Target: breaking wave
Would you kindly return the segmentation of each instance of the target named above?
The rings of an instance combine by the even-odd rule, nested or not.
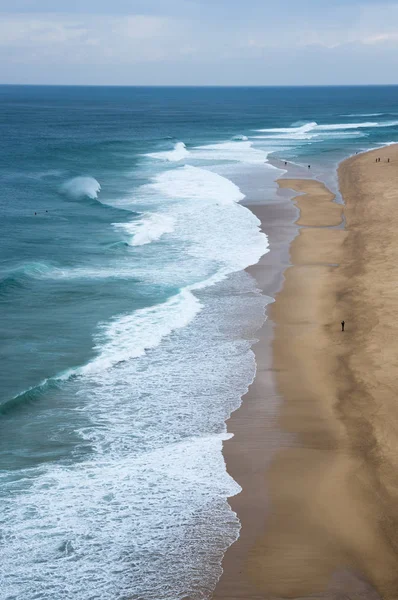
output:
[[[171,162],[178,162],[186,158],[190,153],[183,142],[177,142],[174,147],[173,151],[165,151],[154,153],[147,154],[148,157]]]
[[[91,177],[75,177],[62,185],[61,190],[64,194],[73,199],[76,200],[82,199],[86,197],[92,199],[97,199],[99,193],[101,189],[101,185],[99,183],[95,178]]]
[[[173,218],[167,215],[159,213],[155,213],[145,217],[140,220],[127,223],[113,223],[114,227],[118,230],[125,232],[131,239],[129,243],[133,246],[141,246],[159,240],[164,234],[173,232],[174,228],[174,222]]]

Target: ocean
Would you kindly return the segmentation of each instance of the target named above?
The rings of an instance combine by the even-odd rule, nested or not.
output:
[[[338,195],[336,168],[343,157],[398,140],[398,87],[266,88],[141,88],[0,86],[0,228],[1,376],[0,395],[0,446],[1,598],[32,600],[97,599],[176,600],[209,598],[221,574],[221,562],[226,549],[239,537],[239,521],[226,500],[241,490],[226,471],[221,445],[229,436],[225,423],[256,375],[253,345],[271,299],[263,296],[246,268],[272,249],[259,221],[244,203],[278,201],[276,179],[295,165],[326,182]]]

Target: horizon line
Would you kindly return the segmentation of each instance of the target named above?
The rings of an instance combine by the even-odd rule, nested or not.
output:
[[[114,84],[98,83],[94,84],[68,83],[0,83],[0,87],[92,87],[133,88],[183,88],[187,89],[192,88],[255,88],[259,89],[270,88],[344,88],[367,87],[398,87],[398,83],[368,83],[346,84]]]

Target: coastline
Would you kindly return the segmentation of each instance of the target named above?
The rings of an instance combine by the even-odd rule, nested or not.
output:
[[[381,302],[377,304],[371,281],[383,280],[382,291],[392,302],[392,291],[380,275],[383,270],[381,250],[386,248],[382,233],[384,226],[393,232],[387,211],[380,215],[379,197],[385,198],[390,210],[398,180],[392,166],[398,162],[398,146],[387,147],[349,158],[340,165],[338,173],[345,204],[346,230],[342,226],[343,206],[333,202],[334,196],[320,181],[300,179],[279,179],[279,186],[300,193],[293,200],[301,212],[295,223],[301,227],[290,245],[290,258],[276,261],[284,272],[284,283],[276,291],[268,319],[258,334],[259,341],[254,348],[257,365],[256,377],[241,406],[228,422],[228,430],[235,434],[224,446],[224,454],[229,472],[243,488],[242,493],[229,501],[242,523],[241,537],[226,553],[223,564],[224,572],[215,590],[214,598],[273,598],[309,598],[336,599],[345,594],[358,599],[396,598],[398,594],[397,555],[388,528],[398,523],[394,482],[391,475],[398,462],[394,456],[394,446],[385,442],[385,426],[389,429],[391,443],[395,423],[387,423],[388,411],[372,422],[381,410],[374,397],[374,364],[375,344],[369,337],[383,316]],[[264,293],[268,294],[269,264],[264,256],[258,265],[249,269]],[[379,377],[378,383],[383,389],[383,402],[394,413],[388,392],[393,386],[393,350],[391,346],[388,387]],[[249,206],[267,226],[263,207]],[[395,269],[393,245],[389,245],[389,269]],[[364,216],[360,200],[365,196],[370,209]],[[343,335],[339,323],[343,318],[348,324]],[[373,280],[369,279],[368,266],[371,261]],[[379,360],[377,367],[382,374],[384,364]],[[388,335],[388,325],[383,324],[384,337]],[[375,163],[375,156],[381,156],[382,163]],[[393,321],[392,305],[388,313]],[[382,460],[388,454],[388,465]]]
[[[257,366],[255,379],[243,399],[241,405],[231,416],[227,423],[228,431],[233,432],[234,436],[223,444],[223,452],[229,474],[238,482],[242,489],[241,493],[228,499],[233,510],[237,513],[241,523],[240,537],[227,551],[223,560],[223,573],[214,593],[214,598],[250,597],[250,585],[246,586],[244,579],[238,576],[244,569],[244,561],[257,536],[259,530],[265,528],[264,498],[267,497],[263,479],[258,476],[266,470],[275,451],[279,448],[280,438],[283,434],[279,429],[277,423],[278,409],[281,399],[275,387],[273,372],[271,346],[274,324],[271,318],[267,318],[255,336],[258,341],[253,348],[256,358]],[[245,270],[255,278],[258,288],[272,299],[282,287],[284,270],[289,266],[289,248],[298,231],[295,221],[298,217],[298,210],[291,201],[290,196],[281,190],[278,201],[265,204],[251,203],[244,204],[266,225],[266,232],[273,251],[264,255],[257,264]],[[262,400],[266,395],[267,403]],[[237,587],[237,575],[239,582]]]

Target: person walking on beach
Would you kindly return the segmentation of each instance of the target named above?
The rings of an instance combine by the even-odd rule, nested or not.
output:
[[[345,322],[344,319],[341,323],[342,331],[343,333],[345,329]]]

